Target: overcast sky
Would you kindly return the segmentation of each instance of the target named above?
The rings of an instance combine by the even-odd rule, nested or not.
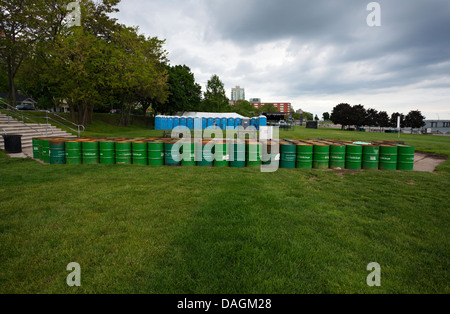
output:
[[[231,99],[231,88],[238,85],[245,88],[247,98],[261,98],[263,102],[291,102],[294,108],[312,112],[320,117],[339,103],[359,104],[391,113],[397,111],[405,113],[418,109],[429,119],[450,119],[450,0],[395,0],[377,1],[381,8],[381,27],[368,27],[367,18],[371,11],[367,10],[369,0],[133,0],[122,0],[119,13],[115,15],[119,22],[131,26],[139,26],[140,33],[165,39],[170,63],[190,66],[198,82],[204,88],[208,79],[216,73],[225,84],[227,95]]]

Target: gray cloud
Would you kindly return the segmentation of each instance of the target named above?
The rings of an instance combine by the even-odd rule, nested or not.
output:
[[[149,35],[166,38],[169,57],[173,64],[185,64],[192,68],[201,85],[213,74],[218,74],[225,82],[227,89],[235,85],[246,86],[248,97],[264,96],[301,102],[302,98],[327,95],[342,95],[383,93],[388,89],[404,90],[418,84],[431,92],[428,110],[443,111],[442,96],[434,102],[432,90],[439,89],[450,96],[450,34],[450,5],[448,0],[379,0],[381,7],[382,26],[370,28],[365,21],[369,13],[366,8],[370,1],[350,0],[192,0],[156,0],[148,1],[124,0],[120,6],[119,21],[128,24],[139,25],[142,31]],[[401,103],[401,97],[397,97],[396,107]],[[404,106],[409,101],[405,95]]]

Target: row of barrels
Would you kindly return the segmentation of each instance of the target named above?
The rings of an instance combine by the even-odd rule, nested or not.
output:
[[[33,157],[49,164],[129,164],[159,166],[198,166],[221,167],[239,167],[237,168],[260,166],[262,162],[261,157],[261,147],[258,143],[253,141],[239,142],[235,141],[231,150],[228,142],[222,141],[202,141],[200,146],[196,143],[180,144],[177,140],[167,139],[130,139],[126,138],[114,139],[87,138],[79,139],[52,138],[33,138]]]
[[[248,140],[244,142],[226,142],[221,140],[213,141],[202,141],[201,145],[193,142],[184,145],[175,140],[169,139],[129,139],[125,138],[111,139],[88,138],[78,139],[54,139],[38,138],[33,140],[34,157],[50,164],[129,164],[157,166],[193,166],[226,167],[254,167],[272,163],[268,158],[263,158],[263,152],[261,143]],[[271,149],[273,142],[269,143],[267,152],[272,159],[279,161],[279,168],[321,169],[382,170],[413,170],[415,152],[414,147],[385,142],[358,144],[351,142],[328,140],[284,140],[274,143],[279,147],[276,155]]]
[[[356,144],[352,142],[325,140],[285,140],[280,143],[281,158],[280,167],[283,168],[324,169],[377,170],[413,170],[415,150],[413,146],[402,145],[391,143],[372,143]]]

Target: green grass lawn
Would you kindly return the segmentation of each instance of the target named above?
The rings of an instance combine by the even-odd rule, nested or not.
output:
[[[44,166],[32,160],[9,159],[0,151],[0,293],[273,293],[293,294],[302,293],[449,293],[449,202],[450,169],[448,160],[436,173],[404,172],[358,172],[281,169],[274,173],[261,173],[258,169],[208,168],[188,168],[86,165],[80,166]],[[282,138],[322,138],[354,140],[396,140],[398,135],[349,132],[325,129],[313,130],[298,128],[294,131],[280,133]],[[450,156],[450,138],[402,134],[401,140],[413,145],[419,150]],[[97,122],[88,132],[89,136],[160,136],[162,132],[137,127],[121,130]],[[81,288],[71,288],[66,285],[66,265],[74,261],[81,265]],[[381,287],[367,287],[367,265],[374,261],[381,265]]]

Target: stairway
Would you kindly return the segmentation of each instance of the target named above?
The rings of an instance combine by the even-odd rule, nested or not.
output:
[[[32,139],[36,137],[40,137],[55,138],[59,137],[64,138],[76,138],[73,134],[66,132],[56,127],[49,124],[31,124],[23,123],[11,117],[9,117],[5,114],[0,113],[0,134],[4,134],[6,130],[6,134],[13,134],[22,135],[21,141],[22,143],[22,148],[25,153],[32,151]],[[0,149],[4,149],[4,141],[2,136],[0,136]]]

